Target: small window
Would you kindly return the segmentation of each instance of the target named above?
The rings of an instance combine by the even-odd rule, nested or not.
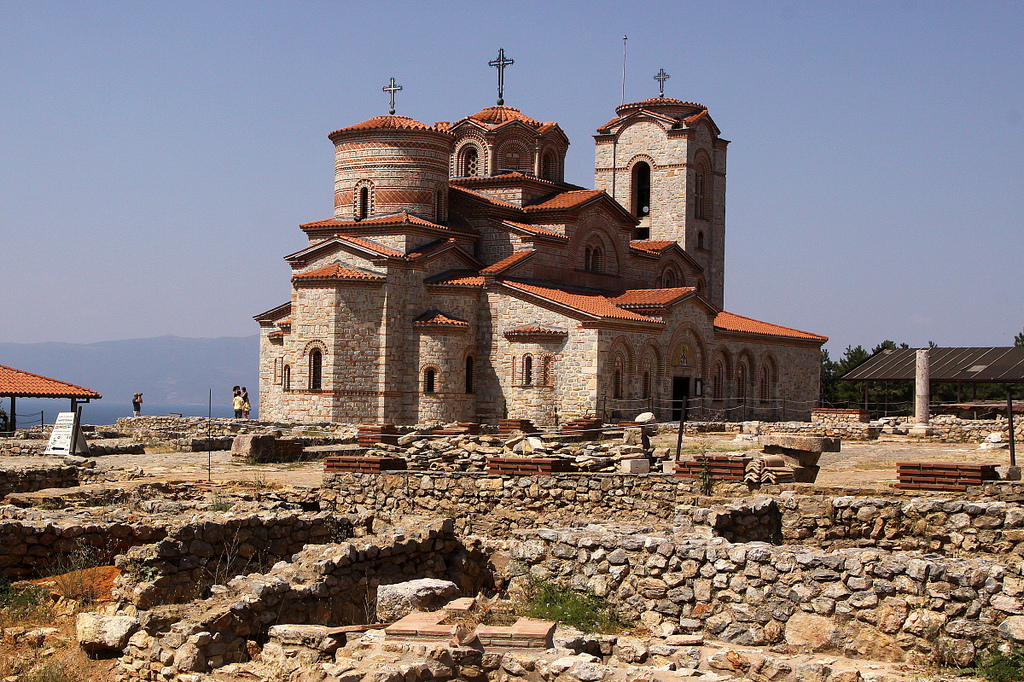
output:
[[[673,272],[667,271],[664,275],[663,284],[663,288],[673,288],[676,286],[675,281],[675,276]]]
[[[473,357],[466,357],[465,378],[465,391],[468,395],[474,393],[474,361]]]
[[[759,385],[760,400],[763,404],[770,400],[771,390],[770,382],[771,376],[771,371],[768,365],[763,365],[761,369]]]
[[[531,355],[525,355],[523,359],[523,384],[528,386],[533,384],[533,359]]]
[[[596,246],[594,247],[586,247],[585,252],[584,270],[588,272],[600,273],[603,269],[603,252],[601,248]]]
[[[725,381],[725,374],[723,362],[719,361],[715,365],[713,383],[713,399],[719,401],[724,399]]]
[[[554,153],[550,152],[545,153],[543,158],[542,177],[549,180],[557,180],[555,172],[556,167]]]
[[[552,386],[553,377],[552,374],[552,368],[553,358],[550,356],[544,356],[542,363],[542,385],[547,386]]]
[[[645,162],[639,162],[634,167],[632,172],[633,192],[633,214],[638,218],[642,218],[650,215],[651,209],[651,167]]]
[[[651,398],[651,375],[649,371],[645,371],[642,380],[642,384],[643,398]]]
[[[702,250],[706,248],[705,243],[705,236],[703,231],[698,231],[697,240],[697,248]]]
[[[291,392],[291,370],[289,365],[285,365],[283,368],[282,379],[283,392]]]
[[[309,390],[321,390],[322,386],[322,353],[319,349],[315,349],[310,353],[309,368]]]
[[[698,171],[695,176],[695,185],[694,214],[697,219],[707,219],[706,182],[706,174],[702,171]]]
[[[622,382],[622,369],[615,369],[613,377],[613,398],[619,399],[623,397]]]
[[[359,200],[359,219],[362,220],[367,218],[369,213],[369,187],[364,186],[360,189]]]
[[[432,368],[425,369],[423,391],[426,394],[433,394],[436,390],[436,370]]]
[[[468,177],[478,175],[479,165],[478,152],[476,147],[471,146],[467,147],[463,155],[462,175]]]
[[[737,397],[740,403],[746,402],[747,394],[748,373],[746,365],[741,363],[738,368],[737,373]]]

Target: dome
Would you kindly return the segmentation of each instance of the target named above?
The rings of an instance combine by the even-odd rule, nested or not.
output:
[[[356,132],[379,131],[392,131],[403,130],[421,132],[432,132],[446,134],[446,131],[441,131],[436,127],[420,122],[408,117],[395,115],[384,115],[374,117],[363,122],[342,128],[331,132],[328,137],[333,140],[336,135]]]
[[[503,106],[499,106],[488,107],[468,117],[470,119],[489,126],[498,126],[513,121],[518,121],[534,128],[539,128],[542,123],[523,114],[517,109],[513,107]]]

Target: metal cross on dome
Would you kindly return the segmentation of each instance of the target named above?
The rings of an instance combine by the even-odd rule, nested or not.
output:
[[[395,93],[402,90],[402,86],[396,84],[395,77],[390,77],[390,86],[385,86],[381,91],[390,93],[390,115],[395,115]]]
[[[514,60],[510,58],[505,57],[504,49],[500,47],[497,59],[490,61],[489,66],[498,68],[498,96],[497,103],[500,107],[504,104],[503,95],[504,73],[505,68],[514,64]]]
[[[666,73],[664,69],[660,69],[658,74],[654,76],[655,80],[659,81],[659,97],[664,97],[664,84],[666,80],[670,78],[670,75]]]

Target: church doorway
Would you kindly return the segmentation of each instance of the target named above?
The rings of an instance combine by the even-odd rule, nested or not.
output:
[[[685,420],[687,408],[687,401],[689,397],[690,377],[673,377],[672,384],[672,407],[671,420],[676,421]]]

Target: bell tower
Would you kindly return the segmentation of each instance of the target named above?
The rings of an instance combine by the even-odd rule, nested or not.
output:
[[[595,187],[606,191],[640,221],[633,236],[635,240],[676,241],[703,268],[707,287],[704,295],[720,309],[724,303],[725,201],[726,149],[728,141],[720,138],[720,132],[703,105],[661,96],[616,107],[616,117],[599,129],[596,136]]]

